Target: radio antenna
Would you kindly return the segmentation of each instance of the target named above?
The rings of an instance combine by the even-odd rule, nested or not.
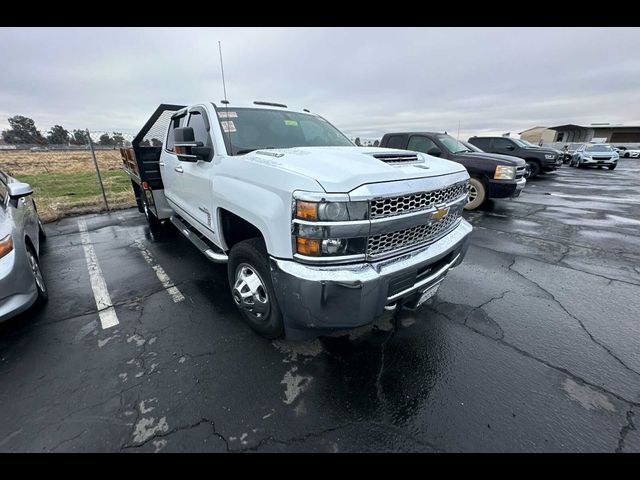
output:
[[[224,71],[222,54],[221,45],[221,41],[218,41],[219,47],[219,51],[220,63],[222,79],[224,96],[224,100],[226,116],[226,123],[222,122],[221,121],[221,125],[225,125],[227,126],[226,130],[230,153],[233,154],[233,148],[231,143],[230,132],[229,116],[228,107],[228,103]]]

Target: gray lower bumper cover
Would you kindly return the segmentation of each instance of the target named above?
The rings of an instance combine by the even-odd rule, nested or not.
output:
[[[427,277],[415,283],[415,288],[405,288],[403,296],[408,297],[441,281],[449,270],[459,264],[466,254],[472,229],[471,225],[463,219],[455,229],[439,240],[421,249],[374,263],[363,263],[347,265],[325,266],[308,265],[293,261],[271,258],[272,277],[278,301],[283,313],[287,338],[305,338],[334,330],[355,328],[372,322],[383,313],[385,305],[398,300],[388,293],[390,281],[405,272],[421,269],[448,256],[450,260]]]

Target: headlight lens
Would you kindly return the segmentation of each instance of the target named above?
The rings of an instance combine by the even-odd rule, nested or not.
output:
[[[298,254],[313,257],[324,257],[343,256],[363,254],[365,246],[365,239],[361,238],[337,239],[338,238],[322,239],[311,239],[298,236],[296,239],[296,250]]]
[[[555,158],[555,155],[553,154],[545,154],[545,158],[551,160]]]
[[[514,179],[516,174],[516,169],[514,166],[510,166],[498,165],[495,170],[494,179]]]
[[[363,220],[367,218],[368,206],[367,202],[313,202],[296,200],[295,215],[297,219],[312,221],[324,221],[333,222],[344,221]]]
[[[13,250],[13,241],[11,235],[7,235],[7,236],[1,239],[0,240],[0,258],[2,258]]]
[[[349,220],[349,216],[346,202],[332,202],[330,203],[320,203],[318,206],[318,219],[324,221],[345,221]]]

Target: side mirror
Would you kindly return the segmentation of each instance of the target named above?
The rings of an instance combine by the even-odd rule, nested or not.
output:
[[[197,162],[198,160],[209,161],[212,153],[212,148],[204,146],[202,142],[195,141],[195,135],[192,127],[182,127],[174,129],[174,144],[177,155],[180,161]]]
[[[427,151],[427,154],[431,156],[440,157],[442,154],[441,150],[437,148],[431,148],[431,149]]]
[[[33,189],[29,184],[20,182],[12,182],[7,184],[7,188],[10,199],[17,199],[28,196],[33,194]]]

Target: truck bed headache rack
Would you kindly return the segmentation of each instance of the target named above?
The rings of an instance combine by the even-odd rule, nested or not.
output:
[[[161,104],[156,109],[133,140],[132,145],[135,161],[138,167],[137,172],[141,181],[146,181],[151,189],[163,188],[159,167],[159,158],[167,130],[173,113],[185,107],[181,105]],[[124,161],[126,154],[123,154]]]

